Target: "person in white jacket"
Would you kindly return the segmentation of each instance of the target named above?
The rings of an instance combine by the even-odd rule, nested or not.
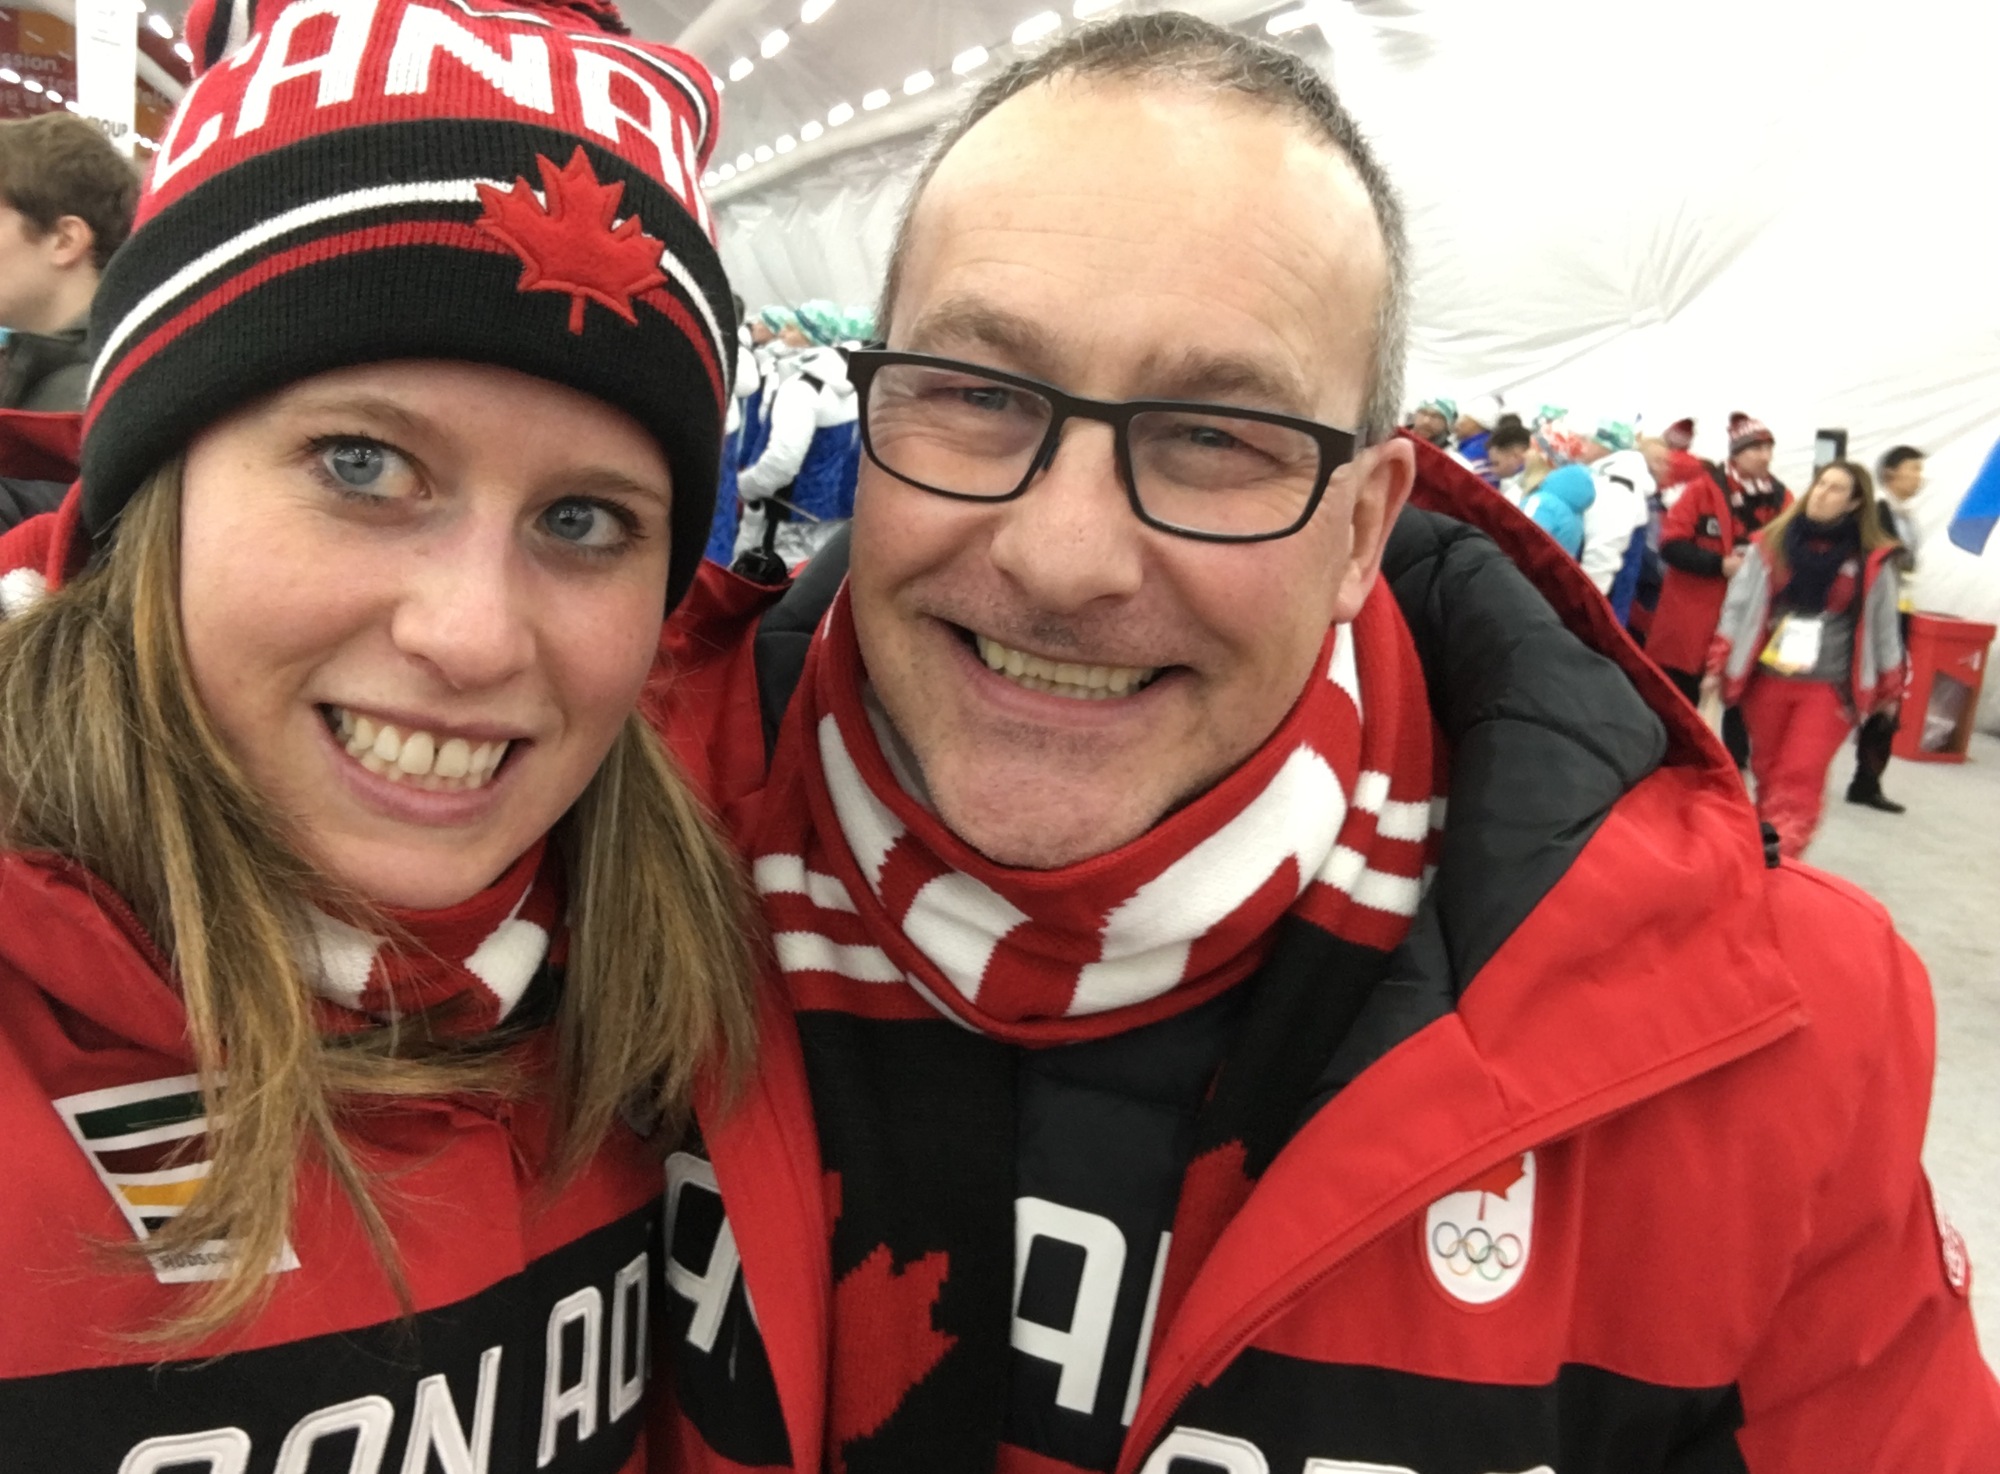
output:
[[[838,352],[821,346],[779,361],[774,368],[777,383],[769,386],[769,434],[762,455],[738,475],[738,495],[744,509],[734,549],[737,558],[762,544],[774,497],[791,503],[794,485],[810,461],[830,457],[846,448],[830,444],[835,439],[851,441],[856,431],[855,395]],[[780,527],[776,550],[789,566],[805,561],[851,509],[851,488],[844,510],[816,498],[800,517],[787,508],[778,511],[781,521],[799,525]]]
[[[1584,517],[1584,546],[1579,560],[1583,571],[1610,601],[1621,623],[1627,619],[1636,590],[1649,518],[1649,500],[1656,487],[1631,425],[1616,421],[1601,421],[1585,440],[1583,459],[1590,468],[1597,495]]]

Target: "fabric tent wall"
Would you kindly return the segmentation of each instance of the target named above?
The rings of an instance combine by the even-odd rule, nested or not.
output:
[[[1978,0],[1626,0],[1356,0],[1325,0],[1318,22],[1290,39],[1324,68],[1378,147],[1407,201],[1416,263],[1410,393],[1501,393],[1517,411],[1551,403],[1661,426],[1686,413],[1700,420],[1697,451],[1719,456],[1728,412],[1744,408],[1777,432],[1777,472],[1798,487],[1809,477],[1816,428],[1845,427],[1857,459],[1906,441],[1930,453],[1931,486],[1918,510],[1931,535],[1921,602],[1978,617],[2000,615],[2000,548],[1978,560],[1945,542],[1943,525],[2000,432],[2000,97],[1990,78],[2000,47],[2000,5]],[[725,259],[748,301],[872,300],[921,147],[916,139],[847,156],[721,207]]]

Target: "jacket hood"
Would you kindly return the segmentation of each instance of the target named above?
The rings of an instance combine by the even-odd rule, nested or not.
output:
[[[1554,498],[1579,513],[1589,509],[1596,497],[1596,491],[1590,470],[1578,463],[1555,468],[1543,481],[1538,489],[1543,494]]]
[[[1619,800],[1667,762],[1711,770],[1720,782],[1727,755],[1686,705],[1629,640],[1578,566],[1522,514],[1449,458],[1418,444],[1418,486],[1391,535],[1381,567],[1419,650],[1433,712],[1451,754],[1449,798],[1439,867],[1395,964],[1322,1078],[1316,1105],[1418,1028],[1452,1011],[1466,988],[1569,870]],[[1588,487],[1589,472],[1571,466],[1552,474],[1545,487],[1569,470]],[[1755,829],[1745,804],[1746,835]]]

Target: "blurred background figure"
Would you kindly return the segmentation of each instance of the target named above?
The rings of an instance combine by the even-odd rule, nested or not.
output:
[[[1765,424],[1739,411],[1729,420],[1729,459],[1725,465],[1703,464],[1703,475],[1682,486],[1663,523],[1660,557],[1666,566],[1658,605],[1648,632],[1647,652],[1690,701],[1699,703],[1708,654],[1729,582],[1743,565],[1750,536],[1770,524],[1791,500],[1786,486],[1769,474],[1774,437]],[[1722,736],[1740,770],[1749,767],[1750,740],[1741,716],[1731,704],[1725,712]]]
[[[130,232],[138,191],[137,173],[95,125],[72,113],[55,112],[0,124],[0,328],[8,329],[8,344],[0,372],[0,410],[81,411],[89,368],[85,345],[88,314],[104,265]]]
[[[857,400],[837,345],[846,340],[849,318],[827,303],[813,302],[785,315],[778,327],[774,355],[765,377],[766,432],[759,453],[738,475],[738,497],[743,507],[730,566],[761,582],[776,582],[805,561],[852,516],[859,457]]]
[[[1490,435],[1500,422],[1502,414],[1501,401],[1494,395],[1479,395],[1468,401],[1459,411],[1453,427],[1456,456],[1473,472],[1497,487],[1499,478],[1492,474],[1489,462]]]
[[[1585,441],[1560,427],[1560,411],[1555,418],[1543,424],[1534,434],[1529,475],[1533,482],[1520,503],[1521,510],[1545,530],[1572,559],[1580,559],[1585,543],[1585,516],[1597,496],[1593,479],[1583,460],[1586,454]],[[1534,456],[1547,468],[1535,480]]]
[[[1720,689],[1747,722],[1758,812],[1776,833],[1782,855],[1802,855],[1818,825],[1830,762],[1860,719],[1893,710],[1902,692],[1905,656],[1898,607],[1900,546],[1882,524],[1870,476],[1859,464],[1835,460],[1820,471],[1809,490],[1757,535],[1729,585],[1727,600],[1719,619],[1705,685]]]
[[[1533,441],[1530,433],[1518,416],[1509,414],[1504,416],[1488,437],[1486,452],[1490,478],[1508,502],[1518,507],[1530,488],[1524,485]]]
[[[1623,420],[1599,420],[1584,440],[1582,459],[1592,475],[1594,498],[1585,516],[1581,567],[1611,604],[1620,624],[1627,623],[1637,593],[1647,550],[1650,499],[1656,487],[1633,425]]]
[[[1411,414],[1408,427],[1415,435],[1442,450],[1450,450],[1452,443],[1452,428],[1458,417],[1457,407],[1453,400],[1443,397],[1435,397],[1421,402]]]
[[[1924,486],[1924,454],[1913,446],[1897,445],[1883,455],[1878,464],[1880,487],[1887,495],[1876,504],[1883,528],[1900,544],[1903,551],[1898,565],[1901,578],[1898,620],[1901,637],[1907,644],[1919,533],[1918,525],[1908,506]],[[1899,704],[1873,712],[1862,722],[1856,736],[1856,767],[1845,796],[1846,801],[1892,814],[1903,814],[1907,807],[1885,795],[1881,781],[1889,761],[1900,718]]]
[[[752,324],[745,320],[745,307],[740,294],[733,299],[739,324],[737,350],[715,508],[704,556],[727,567],[731,560],[740,512],[737,487],[748,406],[754,404],[761,388],[761,370],[753,340]]]

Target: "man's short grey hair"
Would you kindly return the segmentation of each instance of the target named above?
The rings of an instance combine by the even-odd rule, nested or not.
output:
[[[1360,179],[1371,203],[1385,250],[1389,278],[1378,309],[1367,399],[1359,431],[1368,442],[1388,434],[1400,420],[1408,317],[1409,250],[1401,202],[1364,136],[1327,81],[1304,59],[1282,48],[1178,11],[1118,17],[1083,27],[1040,53],[1017,62],[983,84],[962,111],[943,126],[933,141],[898,226],[877,319],[881,336],[888,336],[912,219],[920,198],[944,157],[974,126],[1005,101],[1035,85],[1065,77],[1179,85],[1232,92],[1263,103],[1298,120],[1342,156]]]

